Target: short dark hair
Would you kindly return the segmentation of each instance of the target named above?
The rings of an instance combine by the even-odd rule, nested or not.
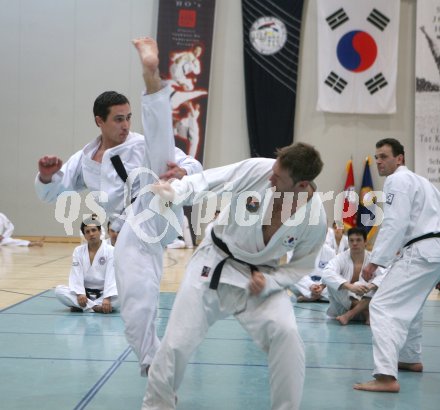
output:
[[[376,144],[376,148],[380,148],[384,146],[384,145],[388,145],[391,147],[392,151],[394,157],[398,157],[396,156],[401,155],[405,156],[404,147],[399,141],[393,138],[386,138],[379,140]]]
[[[366,230],[360,227],[352,227],[354,228],[350,228],[347,233],[348,238],[352,235],[359,235],[363,237],[365,242],[367,239],[367,234]]]
[[[95,117],[97,116],[101,117],[105,121],[106,121],[109,113],[112,106],[119,105],[130,104],[128,99],[123,95],[114,91],[106,91],[98,96],[94,102],[93,111]]]
[[[85,234],[85,228],[90,225],[91,226],[96,226],[96,227],[100,232],[101,230],[101,223],[96,219],[88,219],[81,223],[81,225],[80,229],[83,235]]]
[[[319,152],[311,145],[302,142],[298,142],[277,150],[276,154],[281,167],[289,172],[289,175],[294,183],[305,180],[308,181],[313,181],[320,173],[323,167],[323,162]]]

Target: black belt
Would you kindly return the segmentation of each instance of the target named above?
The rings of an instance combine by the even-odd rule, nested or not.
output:
[[[211,231],[211,237],[215,245],[228,255],[228,256],[219,263],[217,265],[214,270],[209,287],[214,290],[218,288],[218,286],[222,270],[224,265],[228,259],[231,259],[248,266],[252,272],[260,270],[254,265],[236,258],[232,254],[225,243],[215,235],[213,228]]]
[[[440,232],[435,233],[431,232],[415,238],[407,242],[404,246],[405,247],[409,246],[414,243],[425,239],[432,238],[440,238]]]
[[[123,181],[125,184],[129,176],[128,175],[126,169],[119,155],[115,155],[110,158],[110,159],[118,175]],[[136,199],[136,197],[135,197],[131,199],[130,203],[132,204]]]
[[[90,299],[90,295],[94,295],[96,299],[99,299],[101,296],[103,292],[103,290],[95,289],[85,288],[87,298]]]

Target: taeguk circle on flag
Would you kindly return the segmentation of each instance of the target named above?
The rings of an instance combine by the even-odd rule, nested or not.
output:
[[[364,31],[356,30],[344,34],[337,44],[337,56],[339,61],[344,68],[350,71],[359,73],[368,69],[374,64],[377,56],[377,44],[371,35]]]

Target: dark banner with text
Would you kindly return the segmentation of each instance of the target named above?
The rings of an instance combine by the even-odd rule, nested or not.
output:
[[[291,144],[293,139],[299,48],[303,0],[242,0],[243,20],[246,105],[251,156],[274,157],[276,149]]]
[[[209,80],[215,5],[215,0],[160,0],[159,5],[158,30],[157,40],[160,54],[160,69],[161,77],[170,81],[173,89],[171,100],[173,115],[173,125],[176,145],[188,154],[203,162],[207,109],[209,90]]]

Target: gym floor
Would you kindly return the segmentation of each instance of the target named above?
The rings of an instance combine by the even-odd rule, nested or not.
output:
[[[41,248],[0,248],[0,408],[5,410],[42,409],[139,410],[147,380],[140,377],[136,358],[125,340],[122,320],[117,312],[107,315],[92,313],[72,313],[54,298],[53,287],[67,282],[73,249],[77,244],[46,244]],[[371,340],[371,332],[368,326],[356,323],[344,326],[325,317],[326,304],[293,304],[306,352],[306,378],[301,410],[336,409],[384,409],[435,410],[439,409],[440,363],[440,293],[434,290],[424,308],[424,374],[404,372],[400,373],[401,393],[393,394],[359,392],[352,389],[354,383],[370,379],[373,366]],[[268,410],[270,406],[267,361],[264,353],[259,350],[233,318],[217,322],[209,331],[208,336],[191,359],[179,393],[178,410]],[[158,318],[159,337],[163,334],[177,288],[192,250],[173,249],[165,252],[165,269],[162,285]]]

